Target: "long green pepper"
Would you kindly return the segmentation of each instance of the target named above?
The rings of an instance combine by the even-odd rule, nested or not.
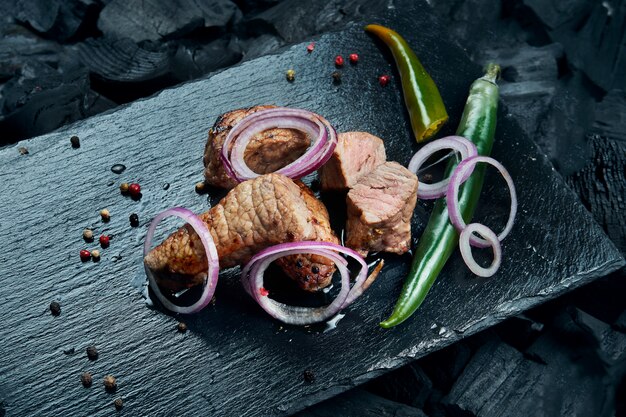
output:
[[[391,317],[379,324],[384,328],[394,327],[409,318],[421,305],[441,270],[458,244],[459,234],[449,220],[445,198],[440,198],[436,203],[426,228],[416,248],[410,271]],[[457,130],[457,135],[465,137],[476,145],[479,155],[489,155],[492,149],[496,125],[498,98],[499,93],[496,81],[500,71],[500,66],[489,63],[484,76],[474,81],[471,86],[460,124]],[[484,180],[484,166],[477,166],[471,176],[462,186],[459,193],[459,204],[464,220],[469,224],[474,213]],[[449,177],[459,162],[451,160],[446,169],[445,176]]]

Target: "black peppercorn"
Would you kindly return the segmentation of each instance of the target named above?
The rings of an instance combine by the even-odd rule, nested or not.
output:
[[[177,326],[177,328],[178,332],[183,333],[185,333],[187,330],[187,325],[183,322],[179,322]]]
[[[71,146],[74,148],[79,148],[80,146],[80,141],[78,136],[73,136],[70,138]]]
[[[60,304],[56,301],[52,301],[50,304],[50,310],[52,315],[55,316],[59,316],[61,313],[61,309]]]
[[[139,218],[137,214],[136,213],[132,213],[129,217],[130,225],[133,227],[138,227],[139,225]]]
[[[97,350],[95,346],[92,345],[92,346],[87,347],[86,351],[87,355],[88,358],[93,361],[97,359],[99,355]]]
[[[114,402],[114,407],[115,405],[116,410],[121,410],[123,407],[123,400],[121,398],[117,398]]]
[[[91,386],[92,384],[92,375],[88,372],[84,372],[81,376],[80,380],[81,380],[82,385],[87,388]]]
[[[337,84],[341,82],[341,72],[339,71],[334,71],[331,75],[333,79],[333,82]]]
[[[308,369],[303,372],[303,375],[305,382],[310,383],[314,382],[315,380],[315,376],[312,370],[311,370]]]

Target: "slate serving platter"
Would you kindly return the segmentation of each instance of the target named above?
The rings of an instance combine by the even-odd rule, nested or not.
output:
[[[320,401],[619,268],[625,261],[530,139],[523,135],[512,115],[501,109],[494,156],[508,167],[516,183],[520,200],[518,219],[511,236],[504,242],[504,263],[497,275],[487,281],[470,276],[457,252],[450,260],[421,309],[405,325],[386,331],[377,325],[390,312],[406,273],[410,257],[389,257],[382,276],[330,331],[284,327],[267,317],[244,293],[234,277],[222,276],[214,304],[198,315],[183,318],[190,328],[184,335],[176,332],[177,318],[147,306],[141,290],[144,277],[140,250],[150,218],[165,208],[180,204],[200,213],[208,208],[207,196],[196,195],[192,185],[203,177],[201,158],[207,131],[218,114],[233,108],[266,103],[306,108],[324,114],[340,131],[366,130],[386,139],[389,158],[406,164],[415,150],[393,66],[384,49],[356,27],[319,37],[313,54],[306,54],[305,44],[295,46],[278,55],[263,57],[111,112],[78,123],[60,131],[20,143],[31,152],[20,156],[16,146],[0,150],[0,178],[3,188],[0,204],[0,335],[0,415],[113,415],[113,399],[123,397],[126,415],[286,415]],[[391,3],[387,15],[380,19],[405,35],[439,85],[451,117],[446,133],[451,133],[459,120],[469,85],[481,72],[449,38],[429,12],[426,3],[406,0]],[[477,217],[488,224],[503,224],[508,210],[506,192],[496,175],[490,175]],[[100,263],[80,263],[78,250],[98,246],[82,242],[83,228],[114,235],[110,247],[103,250]],[[344,66],[341,86],[332,84],[333,56],[358,52],[362,60],[356,66]],[[144,197],[137,202],[119,195],[118,184],[125,181],[141,183]],[[109,373],[117,378],[119,388],[114,395],[104,391],[101,379]],[[419,206],[413,227],[417,240],[427,208]],[[82,371],[92,372],[95,386],[84,389],[79,381]],[[52,299],[61,302],[62,314],[54,318],[47,309]],[[99,359],[89,362],[84,349],[92,344],[98,347]],[[376,82],[379,74],[390,73],[394,80],[384,89]],[[139,213],[140,228],[130,228],[127,217],[132,212]],[[102,224],[98,212],[106,206],[111,212],[111,222]],[[288,67],[296,70],[296,81],[288,84],[283,76]],[[118,162],[128,167],[120,176],[109,171]],[[71,149],[69,136],[79,135],[82,147]],[[316,381],[307,384],[302,371],[312,370]]]

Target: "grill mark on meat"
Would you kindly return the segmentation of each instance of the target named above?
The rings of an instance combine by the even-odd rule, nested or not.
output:
[[[262,174],[271,173],[292,162],[305,152],[310,143],[310,139],[303,133],[292,129],[271,129],[254,136],[248,145],[244,154],[244,160],[253,171]],[[224,188],[232,188],[238,183],[226,174],[220,156],[225,139],[232,128],[245,117],[257,111],[276,107],[269,105],[263,105],[230,111],[219,116],[209,132],[203,159],[205,168],[204,173],[206,182],[211,185]]]
[[[302,240],[339,242],[331,228],[326,208],[305,185],[278,174],[268,174],[240,184],[228,193],[217,205],[199,216],[209,229],[216,245],[221,269],[244,264],[256,253],[266,247],[288,241]],[[171,235],[145,257],[144,261],[154,274],[160,286],[174,290],[201,284],[206,276],[207,263],[206,254],[198,236],[192,228],[186,224]],[[305,290],[315,291],[329,284],[335,269],[334,264],[326,258],[313,255],[293,255],[276,260],[278,265]],[[313,217],[319,221],[313,222]]]
[[[411,230],[410,220],[416,203],[417,177],[401,165],[395,162],[386,162],[362,178],[349,192],[347,196],[348,216],[346,231],[347,236],[346,245],[365,255],[370,251],[382,251],[400,254],[407,252],[410,248]]]

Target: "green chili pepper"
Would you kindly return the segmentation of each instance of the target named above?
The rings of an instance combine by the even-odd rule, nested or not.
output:
[[[383,328],[389,328],[400,324],[412,315],[422,303],[439,273],[458,244],[459,234],[449,220],[445,198],[440,198],[436,203],[428,223],[415,250],[414,256],[410,271],[398,300],[391,316],[380,324]],[[498,88],[496,81],[500,71],[500,66],[490,63],[484,75],[472,84],[457,133],[475,144],[480,155],[489,155],[493,146],[498,102]],[[474,213],[484,180],[484,166],[477,166],[471,176],[460,188],[459,203],[464,220],[469,224]],[[445,176],[448,178],[459,162],[451,160],[447,166]]]
[[[412,128],[415,138],[418,143],[425,141],[438,132],[448,119],[448,115],[438,89],[434,82],[405,40],[396,32],[388,28],[378,25],[373,24],[365,26],[365,31],[374,34],[390,48],[400,75],[405,103],[410,117]]]

